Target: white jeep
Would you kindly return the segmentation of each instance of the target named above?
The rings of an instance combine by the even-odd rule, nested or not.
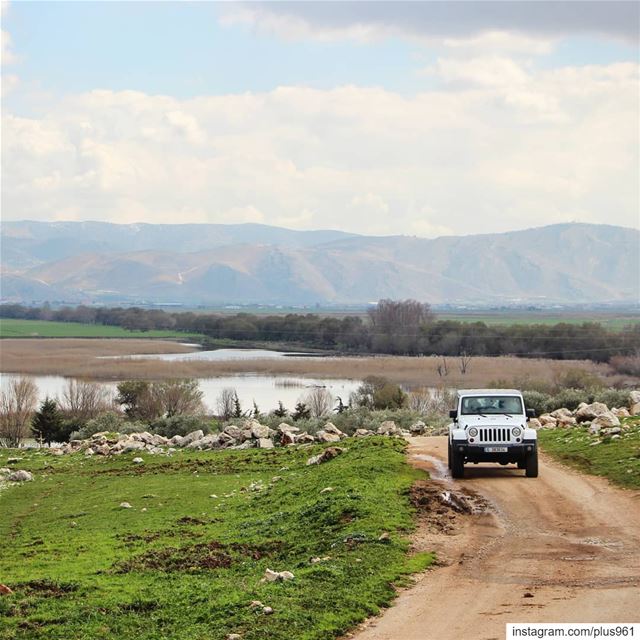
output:
[[[453,422],[449,426],[448,462],[453,478],[464,478],[464,463],[497,462],[503,465],[516,464],[519,469],[525,469],[526,477],[538,477],[537,432],[527,427],[527,421],[536,415],[533,409],[526,409],[521,391],[507,389],[472,389],[458,391],[456,395],[456,409],[449,412]]]

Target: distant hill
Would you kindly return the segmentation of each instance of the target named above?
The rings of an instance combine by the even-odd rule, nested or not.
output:
[[[403,236],[375,237],[331,231],[296,231],[262,225],[118,225],[95,222],[46,223],[25,221],[1,223],[2,269],[2,300],[30,302],[48,300],[122,302],[181,302],[187,304],[246,303],[296,304],[369,302],[384,297],[413,298],[434,303],[481,303],[548,302],[581,303],[637,301],[640,297],[640,231],[616,226],[570,223],[506,233],[430,239]]]

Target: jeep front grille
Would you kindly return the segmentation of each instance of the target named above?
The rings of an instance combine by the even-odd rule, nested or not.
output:
[[[510,428],[496,427],[498,428],[479,428],[478,441],[481,442],[511,442],[511,432]]]

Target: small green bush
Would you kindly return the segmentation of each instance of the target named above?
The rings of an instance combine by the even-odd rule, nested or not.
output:
[[[550,405],[551,397],[549,394],[533,390],[523,390],[523,396],[526,408],[530,409],[534,409],[538,416],[547,411],[547,407]]]
[[[630,403],[630,392],[627,390],[605,389],[595,393],[594,401],[605,403],[609,408],[618,407],[616,408],[629,407]]]
[[[169,438],[178,435],[183,436],[197,430],[201,430],[206,434],[211,433],[213,427],[217,429],[218,423],[214,420],[209,420],[198,416],[182,415],[162,418],[156,420],[150,424],[149,429],[151,432]]]
[[[76,439],[80,440],[89,438],[96,433],[105,432],[120,432],[125,422],[123,414],[112,411],[107,411],[88,421],[82,426],[71,434],[70,439]]]

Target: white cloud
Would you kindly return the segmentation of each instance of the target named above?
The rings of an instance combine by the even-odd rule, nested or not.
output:
[[[136,92],[95,91],[48,102],[43,116],[19,117],[5,112],[3,120],[3,216],[7,219],[99,219],[123,222],[260,222],[300,228],[336,228],[359,232],[431,235],[517,228],[574,219],[638,226],[638,64],[620,64],[541,71],[499,54],[468,59],[443,58],[430,70],[443,86],[409,98],[380,88],[349,86],[326,90],[286,86],[262,93],[179,99]]]
[[[547,40],[568,35],[592,35],[637,43],[640,9],[636,2],[604,0],[559,0],[506,2],[502,0],[489,0],[465,2],[417,2],[396,0],[376,2],[353,1],[333,2],[231,2],[220,4],[220,23],[227,25],[245,24],[256,30],[287,39],[314,39],[324,41],[347,39],[363,42],[389,37],[403,37],[416,40],[432,41],[439,39],[472,41],[476,38],[493,38],[495,44],[507,45],[504,36],[490,35],[497,33],[507,33],[520,38],[520,47],[526,40],[537,49],[544,48],[544,43],[534,43],[533,39]]]
[[[12,48],[12,39],[10,34],[4,30],[0,30],[0,58],[2,66],[14,64],[17,60],[17,57]]]

